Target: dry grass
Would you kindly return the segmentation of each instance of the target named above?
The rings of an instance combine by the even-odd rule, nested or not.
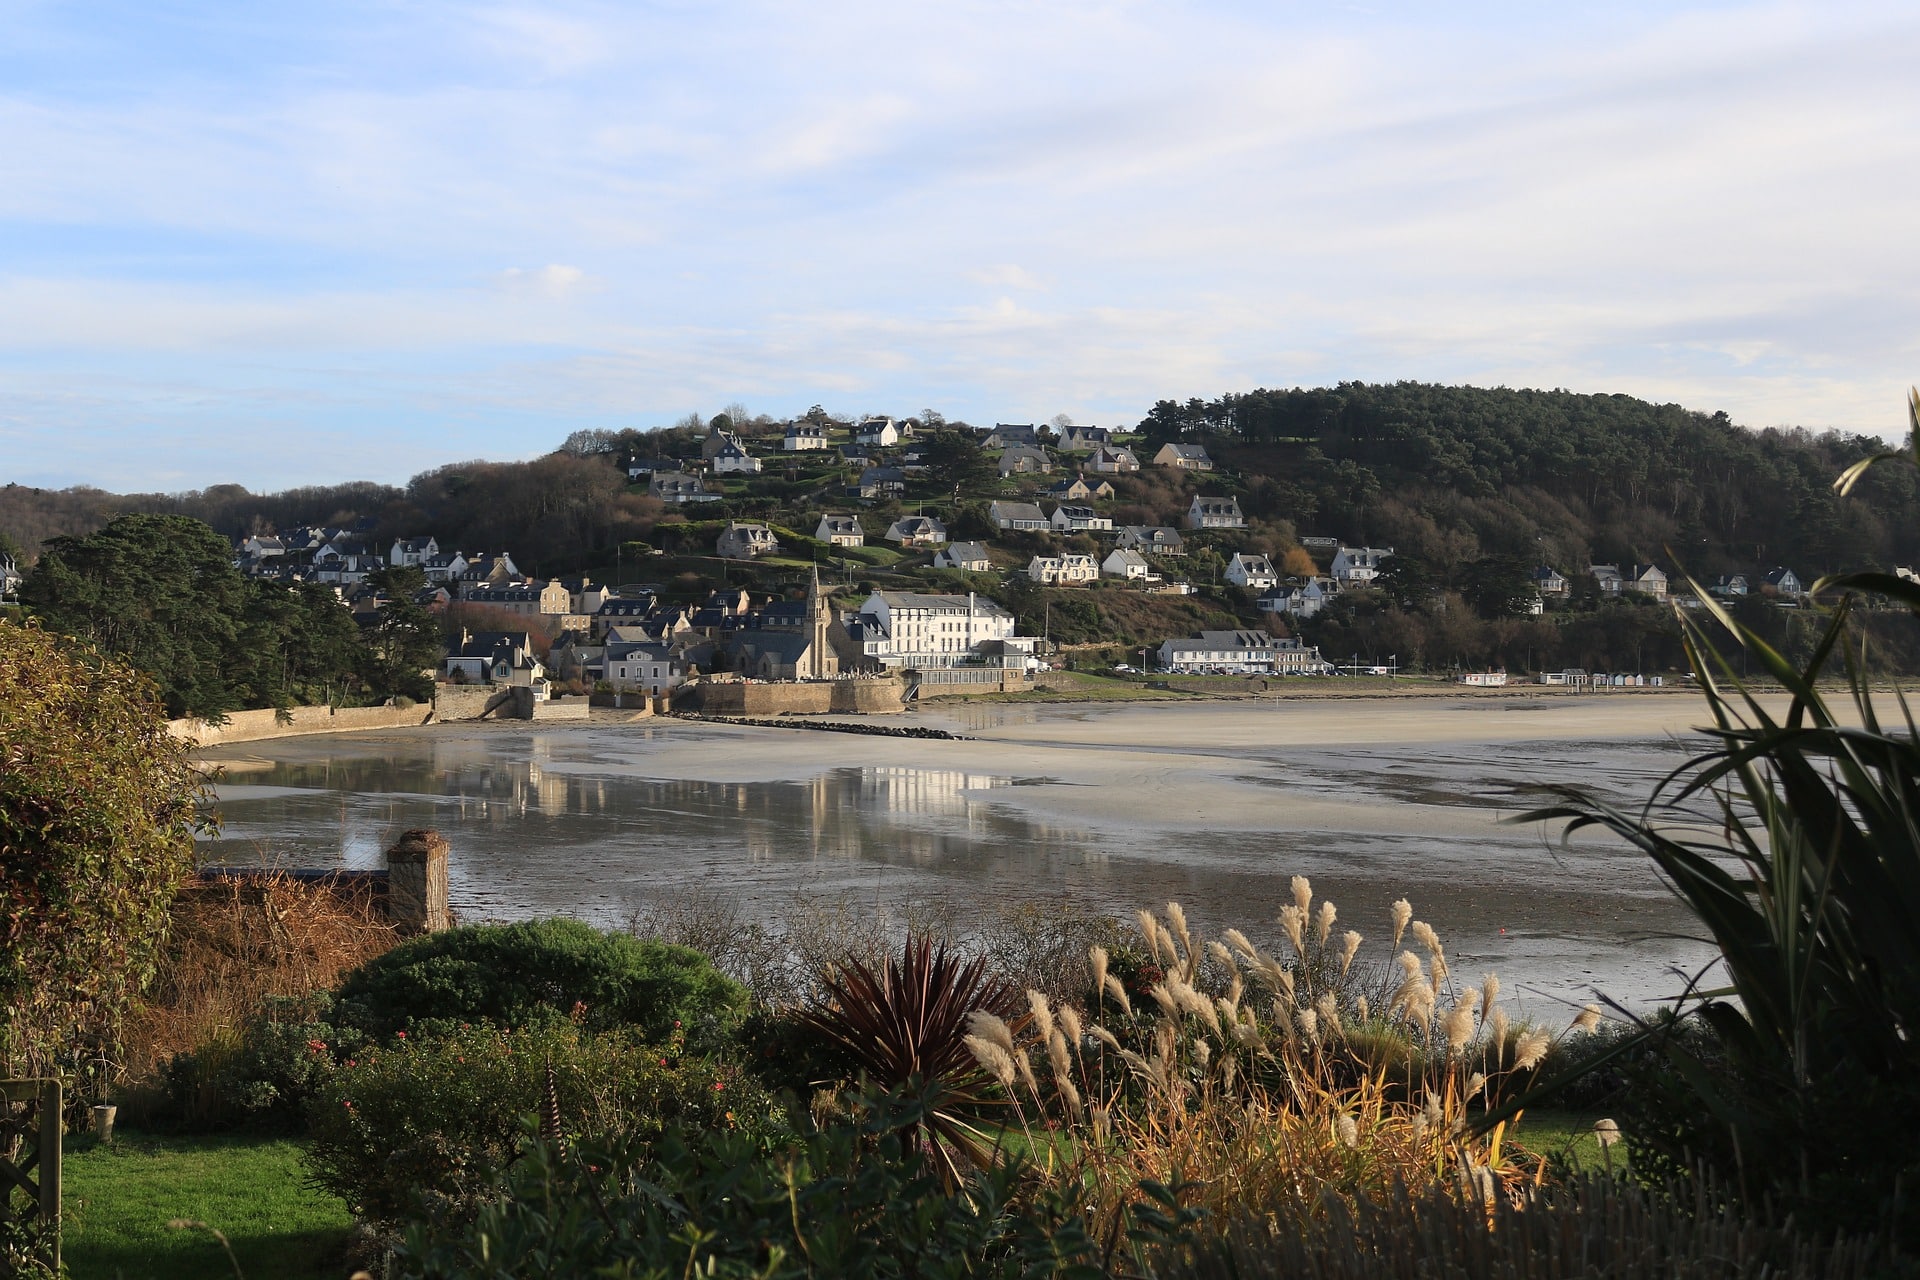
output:
[[[301,997],[332,990],[347,972],[392,948],[400,940],[374,896],[364,887],[347,888],[302,882],[283,875],[258,879],[197,882],[183,888],[175,900],[168,938],[145,1002],[128,1023],[120,1075],[126,1080],[147,1079],[173,1055],[232,1039],[270,997]]]
[[[1042,1154],[1043,1173],[1083,1192],[1098,1230],[1116,1236],[1137,1208],[1143,1181],[1174,1189],[1183,1207],[1204,1210],[1212,1220],[1302,1224],[1324,1220],[1331,1206],[1377,1202],[1398,1188],[1443,1189],[1484,1206],[1512,1200],[1545,1178],[1545,1163],[1512,1145],[1505,1125],[1477,1135],[1469,1116],[1529,1073],[1556,1040],[1587,1030],[1588,1013],[1560,1037],[1510,1023],[1492,977],[1462,987],[1452,979],[1438,934],[1398,903],[1390,924],[1393,948],[1410,938],[1425,954],[1402,950],[1392,961],[1393,989],[1353,981],[1363,938],[1337,929],[1337,911],[1313,902],[1310,884],[1296,877],[1294,897],[1277,919],[1287,952],[1269,955],[1236,929],[1211,944],[1194,933],[1178,904],[1139,915],[1139,942],[1161,975],[1145,1001],[1130,995],[1101,948],[1092,951],[1084,1006],[1030,993],[1030,1016],[1013,1026],[981,1014],[969,1045],[1012,1100],[1028,1149]]]

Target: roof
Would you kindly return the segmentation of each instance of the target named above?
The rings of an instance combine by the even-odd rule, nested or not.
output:
[[[820,523],[836,533],[861,533],[859,517],[854,516],[843,516],[830,512],[820,517]]]
[[[1190,460],[1208,460],[1208,454],[1204,447],[1170,442],[1164,448],[1173,450],[1176,456]]]
[[[1020,502],[994,501],[990,507],[990,513],[993,519],[1031,520],[1044,523],[1048,518],[1037,504]]]
[[[1064,514],[1068,519],[1093,519],[1098,517],[1093,507],[1086,506],[1062,504],[1056,508],[1056,515]]]
[[[1121,548],[1111,552],[1107,559],[1111,560],[1117,557],[1124,565],[1146,568],[1147,562],[1138,552],[1128,548]]]
[[[955,561],[966,561],[989,560],[989,555],[985,546],[976,542],[955,542],[949,544],[943,553],[949,559]]]
[[[1232,496],[1212,496],[1196,495],[1191,506],[1197,507],[1203,511],[1220,511],[1231,510],[1237,512],[1239,508],[1237,498]]]
[[[912,609],[942,612],[965,613],[970,610],[977,615],[1012,617],[1010,613],[995,601],[985,596],[882,591],[874,593],[892,610]]]

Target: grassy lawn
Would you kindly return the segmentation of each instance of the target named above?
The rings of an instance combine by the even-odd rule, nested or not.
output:
[[[1518,1143],[1529,1151],[1561,1159],[1574,1169],[1602,1171],[1610,1166],[1593,1131],[1593,1124],[1605,1113],[1550,1110],[1528,1110],[1511,1132]],[[1611,1169],[1624,1170],[1628,1163],[1625,1144],[1616,1144],[1611,1150]]]
[[[226,1234],[247,1280],[339,1280],[351,1272],[342,1255],[351,1219],[343,1203],[305,1186],[300,1144],[289,1141],[236,1136],[163,1138],[124,1132],[109,1146],[80,1140],[69,1147],[64,1172],[64,1197],[69,1218],[63,1252],[75,1280],[212,1280],[234,1274],[221,1246],[206,1231],[169,1229],[169,1219],[200,1220]]]

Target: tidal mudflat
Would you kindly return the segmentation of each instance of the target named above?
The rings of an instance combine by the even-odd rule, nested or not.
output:
[[[1284,700],[1274,703],[969,706],[919,713],[911,719],[971,736],[965,741],[899,739],[669,721],[453,725],[252,743],[204,753],[227,771],[218,791],[226,827],[205,852],[211,861],[347,867],[372,865],[405,827],[436,825],[453,843],[453,905],[468,918],[568,913],[615,925],[662,896],[691,891],[735,897],[749,912],[772,916],[806,893],[896,910],[909,901],[995,902],[1061,898],[1120,913],[1178,898],[1205,928],[1269,922],[1299,873],[1339,906],[1342,925],[1381,938],[1390,901],[1406,895],[1445,938],[1457,972],[1493,969],[1538,1014],[1598,990],[1633,1003],[1670,993],[1706,950],[1676,937],[1688,924],[1640,855],[1600,837],[1560,845],[1557,832],[1502,822],[1540,800],[1525,788],[1567,782],[1632,803],[1705,741],[1689,731],[1704,710],[1696,697],[1678,696]]]

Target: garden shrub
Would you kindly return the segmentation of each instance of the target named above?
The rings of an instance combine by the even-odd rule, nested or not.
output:
[[[291,1132],[304,1124],[307,1105],[331,1076],[335,1063],[356,1050],[366,1039],[356,1029],[339,1027],[330,1021],[332,998],[324,993],[306,998],[268,997],[259,1013],[233,1035],[210,1040],[194,1050],[174,1056],[163,1069],[165,1100],[162,1113],[142,1116],[143,1124],[166,1123],[197,1130],[249,1127]]]
[[[0,1075],[77,1075],[76,1101],[99,1091],[98,1065],[118,1061],[126,1014],[151,978],[176,887],[191,872],[195,833],[201,824],[205,785],[184,744],[170,735],[152,680],[68,637],[0,620]]]
[[[575,920],[549,919],[451,929],[407,942],[350,974],[338,990],[341,1019],[381,1041],[404,1029],[418,1035],[462,1023],[489,1022],[504,1028],[574,1022],[590,1031],[628,1029],[647,1039],[663,1039],[677,1027],[697,1049],[709,1049],[723,1042],[747,1010],[745,989],[719,973],[705,957],[687,948],[601,931]]]
[[[506,1191],[468,1221],[416,1220],[398,1254],[395,1274],[415,1280],[498,1280],[529,1275],[699,1276],[791,1280],[803,1277],[1099,1277],[1095,1248],[1066,1198],[1026,1187],[1027,1172],[1016,1159],[970,1175],[962,1187],[947,1189],[913,1140],[940,1103],[938,1098],[892,1095],[871,1099],[801,1142],[769,1150],[734,1132],[702,1134],[689,1125],[672,1126],[657,1142],[624,1133],[570,1147],[532,1143]]]
[[[678,1035],[653,1045],[628,1033],[588,1034],[579,1026],[565,1023],[512,1029],[475,1025],[419,1040],[402,1033],[334,1064],[308,1111],[312,1144],[307,1158],[315,1181],[378,1227],[390,1228],[411,1217],[454,1220],[469,1216],[493,1190],[525,1138],[524,1120],[545,1108],[549,1078],[562,1132],[619,1130],[642,1142],[656,1136],[670,1123],[734,1133],[751,1146],[786,1132],[785,1114],[770,1095],[734,1066],[691,1055]]]

